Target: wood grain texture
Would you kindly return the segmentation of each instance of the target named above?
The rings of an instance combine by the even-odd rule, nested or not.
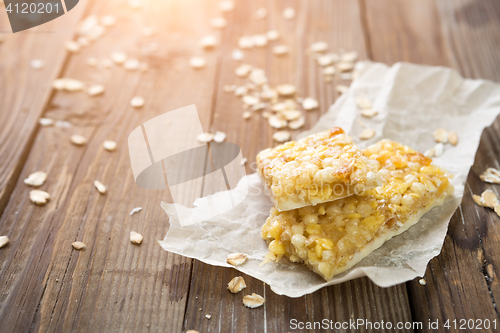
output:
[[[0,44],[0,105],[0,166],[0,214],[6,206],[33,141],[38,122],[49,99],[52,91],[51,84],[60,72],[68,55],[64,45],[66,41],[72,38],[85,7],[83,2],[73,10],[55,20],[29,30],[12,34],[4,4],[0,4],[0,36],[3,40]],[[30,62],[34,59],[42,59],[45,63],[44,69],[36,70],[31,67]]]
[[[495,298],[498,288],[494,275],[498,261],[498,218],[495,214],[475,205],[472,200],[472,193],[479,194],[485,189],[490,187],[479,180],[479,176],[487,166],[498,167],[498,156],[495,151],[499,141],[498,118],[494,126],[486,129],[482,137],[474,165],[468,178],[462,204],[451,219],[448,233],[441,254],[430,262],[426,274],[427,285],[423,286],[418,283],[418,279],[407,284],[413,319],[419,321],[438,320],[442,325],[446,320],[475,319],[488,319],[492,321],[499,318]],[[492,2],[480,2],[442,1],[420,1],[416,2],[382,1],[374,1],[366,0],[367,24],[374,60],[392,63],[399,61],[410,61],[415,63],[451,66],[467,77],[491,78],[499,66],[486,63],[481,56],[494,57],[496,52],[489,52],[498,34],[499,25],[491,20],[485,24],[489,29],[481,34],[471,27],[464,27],[463,17],[472,15],[478,23],[499,13],[491,12]],[[498,32],[492,34],[495,25]],[[482,11],[483,19],[478,17]],[[481,51],[476,46],[483,46]],[[491,326],[489,331],[495,331]],[[391,11],[384,10],[391,7]]]
[[[42,127],[37,134],[10,201],[0,221],[0,234],[9,236],[11,243],[1,251],[0,323],[11,331],[151,331],[181,331],[192,260],[163,251],[156,241],[163,238],[168,228],[167,217],[159,205],[161,200],[169,200],[164,191],[140,189],[136,186],[131,172],[127,143],[128,134],[143,122],[163,113],[193,103],[197,105],[202,124],[207,128],[215,72],[214,57],[207,55],[208,69],[194,72],[188,65],[188,59],[198,51],[198,38],[207,31],[205,22],[213,15],[214,4],[200,1],[166,2],[152,2],[144,9],[132,10],[118,1],[89,3],[88,13],[111,14],[117,16],[118,22],[104,37],[70,58],[61,76],[75,78],[90,84],[101,83],[107,88],[103,96],[91,98],[82,93],[56,92],[48,105],[45,116],[72,122],[72,128]],[[150,64],[151,68],[148,72],[128,72],[119,66],[90,68],[86,63],[87,58],[108,59],[113,51],[122,51]],[[49,204],[37,208],[28,199],[29,188],[21,181],[35,169],[48,172],[48,181],[41,187],[53,196]],[[78,133],[90,139],[83,148],[70,144],[69,136]],[[134,110],[129,103],[134,94],[142,96],[147,103],[141,110]],[[145,237],[140,247],[130,243],[129,234],[133,229]],[[101,143],[108,139],[118,142],[117,152],[106,152]],[[109,188],[105,195],[99,194],[92,185],[97,178]],[[158,34],[149,38],[142,37],[142,27],[155,26]],[[86,250],[78,252],[72,249],[71,243],[77,240],[87,243]],[[131,208],[142,206],[143,211],[130,217]],[[158,46],[155,50],[146,52],[153,44]],[[193,82],[205,82],[194,89]]]
[[[248,121],[242,119],[243,107],[240,99],[223,91],[224,85],[242,84],[247,81],[235,77],[234,70],[239,64],[229,57],[240,36],[266,32],[271,29],[277,29],[282,35],[280,39],[264,49],[256,48],[245,52],[244,62],[265,70],[271,86],[288,83],[296,86],[300,97],[314,97],[320,101],[320,110],[306,112],[306,126],[302,129],[295,131],[294,135],[314,124],[335,100],[337,94],[334,89],[336,82],[325,83],[320,68],[312,56],[308,55],[306,51],[313,42],[326,41],[332,52],[357,50],[361,58],[366,59],[367,55],[361,22],[360,8],[357,2],[333,1],[328,0],[310,2],[296,1],[284,3],[279,1],[259,2],[238,2],[235,11],[229,15],[229,22],[234,28],[225,32],[224,43],[220,56],[221,66],[214,112],[217,116],[213,118],[210,129],[223,131],[228,134],[227,141],[237,143],[242,148],[243,154],[249,161],[247,172],[256,172],[251,164],[260,150],[277,145],[272,139],[273,130],[259,112],[254,112]],[[232,278],[241,274],[235,270],[207,265],[198,261],[194,261],[184,326],[186,330],[195,329],[201,332],[273,332],[302,331],[290,329],[290,320],[295,319],[302,322],[327,320],[338,321],[349,321],[353,316],[372,321],[412,321],[405,287],[379,288],[366,278],[357,279],[348,283],[323,289],[305,297],[293,298],[277,295],[261,282],[243,274],[248,287],[234,296],[227,289],[227,284]],[[265,305],[257,309],[244,308],[241,297],[254,292],[267,298]],[[289,56],[277,57],[271,52],[273,45],[287,44],[291,50]],[[268,10],[268,17],[260,22],[254,19],[253,14],[264,5]],[[281,16],[286,7],[295,7],[297,15],[295,19],[288,21]],[[205,314],[210,314],[212,318],[207,320]]]

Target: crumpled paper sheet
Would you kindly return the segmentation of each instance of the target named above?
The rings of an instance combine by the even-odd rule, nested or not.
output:
[[[258,267],[267,252],[267,245],[260,235],[260,230],[266,219],[272,206],[270,199],[264,194],[264,187],[257,174],[248,175],[241,179],[236,188],[232,190],[234,195],[243,195],[247,186],[251,189],[247,198],[234,209],[207,221],[181,228],[173,204],[161,203],[169,217],[170,228],[164,240],[159,242],[164,249],[214,265],[232,267],[226,263],[227,255],[234,252],[246,253],[250,258],[244,265],[233,268],[267,283],[274,292],[292,297],[298,297],[315,291],[323,287],[366,276],[379,286],[389,287],[424,275],[428,262],[440,253],[451,217],[462,199],[466,178],[473,161],[483,129],[491,124],[500,110],[500,85],[488,81],[463,79],[454,69],[398,63],[390,67],[380,63],[363,62],[358,64],[361,74],[312,129],[302,133],[300,137],[336,126],[342,127],[363,148],[385,138],[400,142],[422,152],[434,146],[433,132],[438,128],[456,131],[460,140],[457,146],[446,144],[444,154],[434,159],[434,164],[445,168],[456,177],[451,181],[455,188],[455,195],[448,198],[442,206],[433,209],[422,217],[418,223],[402,234],[393,238],[349,270],[327,282],[301,264],[293,264],[284,259],[279,263],[272,262]],[[376,117],[369,119],[361,117],[354,99],[360,96],[368,98],[379,113]],[[363,129],[358,120],[376,131],[376,136],[368,141],[356,140]],[[196,209],[206,209],[209,204],[206,198],[200,198],[195,203]],[[227,196],[216,193],[209,199],[216,200],[227,200]]]

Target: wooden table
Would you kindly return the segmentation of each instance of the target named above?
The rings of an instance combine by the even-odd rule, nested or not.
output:
[[[500,219],[491,211],[474,205],[471,197],[488,187],[477,178],[486,167],[499,167],[500,145],[500,120],[485,131],[466,186],[463,202],[453,217],[441,254],[430,262],[426,274],[427,286],[421,286],[417,280],[386,289],[377,287],[365,277],[294,299],[276,295],[261,282],[244,275],[248,289],[266,297],[266,306],[254,310],[241,305],[242,294],[233,295],[226,291],[227,282],[239,273],[232,269],[215,267],[163,251],[156,241],[165,236],[169,223],[158,202],[165,198],[165,191],[140,189],[133,183],[126,140],[131,130],[152,117],[189,104],[196,104],[205,131],[226,131],[228,141],[241,145],[244,156],[251,161],[259,150],[273,145],[271,129],[259,115],[243,122],[241,101],[223,91],[224,85],[236,83],[231,53],[240,35],[260,33],[275,27],[291,50],[289,56],[276,58],[269,47],[246,52],[245,62],[266,69],[271,84],[294,83],[302,96],[317,97],[321,110],[307,113],[306,130],[338,97],[333,84],[325,83],[317,66],[305,51],[314,41],[325,40],[333,51],[357,50],[361,58],[393,64],[398,61],[454,67],[465,77],[500,81],[500,2],[493,0],[369,0],[237,1],[235,10],[225,14],[229,26],[217,32],[208,26],[209,19],[219,15],[217,0],[147,1],[142,9],[132,9],[123,1],[83,1],[67,15],[26,32],[5,35],[0,51],[0,235],[8,235],[10,243],[0,250],[0,331],[5,332],[51,331],[62,332],[181,332],[192,328],[202,332],[290,332],[289,320],[307,321],[364,319],[374,322],[419,322],[440,321],[459,319],[500,319],[496,303],[500,298],[500,287],[497,268],[500,263]],[[104,36],[75,54],[65,51],[64,43],[74,37],[80,19],[89,15],[115,15],[119,20]],[[87,58],[108,59],[113,51],[122,51],[150,64],[147,72],[129,72],[115,66],[109,69],[87,66]],[[68,77],[106,86],[105,95],[93,99],[83,93],[52,92],[51,83],[56,77]],[[43,207],[32,205],[24,178],[37,169],[49,174],[43,189],[52,195],[50,202]],[[214,52],[201,52],[197,40],[208,34],[215,34],[222,41]],[[193,71],[186,62],[193,55],[205,54],[209,65],[201,71]],[[38,120],[41,116],[70,122],[72,127],[39,127]],[[69,136],[76,133],[90,138],[84,148],[71,145]],[[142,246],[132,246],[127,236],[132,229],[144,235]],[[129,106],[133,95],[143,95],[147,104],[138,111]],[[102,197],[92,186],[95,178],[108,185],[108,193]],[[287,21],[280,14],[287,5],[297,10],[297,18]],[[110,153],[101,148],[105,139],[118,141],[118,150]],[[253,13],[265,5],[269,14],[264,20],[255,20]],[[11,31],[3,8],[0,15],[0,31]],[[85,241],[88,249],[77,253],[70,245],[76,240]],[[29,67],[32,59],[46,60],[42,71]],[[158,34],[145,38],[142,27],[155,26]],[[131,208],[142,205],[142,213],[129,216]],[[147,53],[153,42],[158,47]]]

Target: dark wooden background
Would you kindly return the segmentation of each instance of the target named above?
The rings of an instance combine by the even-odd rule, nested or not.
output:
[[[195,103],[205,130],[227,132],[227,140],[239,144],[250,162],[259,150],[273,145],[271,128],[257,115],[243,122],[241,102],[223,91],[223,86],[236,82],[231,54],[240,35],[261,33],[275,27],[282,35],[281,41],[292,48],[289,57],[275,58],[270,47],[248,51],[245,62],[266,69],[271,84],[294,83],[302,95],[318,98],[321,110],[307,113],[306,130],[336,100],[335,83],[324,84],[320,71],[305,51],[314,41],[325,40],[333,51],[357,50],[361,58],[392,64],[399,61],[454,67],[467,78],[481,78],[500,81],[500,2],[496,0],[326,0],[250,1],[236,0],[235,10],[225,15],[229,26],[219,32],[209,28],[208,19],[219,15],[217,0],[145,0],[144,9],[132,10],[124,0],[90,1],[83,1],[67,15],[39,27],[12,36],[5,11],[0,8],[0,31],[5,31],[0,48],[0,233],[12,241],[0,251],[0,332],[179,332],[191,329],[206,332],[288,332],[290,319],[305,321],[364,319],[372,321],[422,321],[425,328],[429,320],[480,319],[500,320],[496,302],[500,299],[500,288],[497,270],[500,264],[500,219],[492,211],[474,205],[471,194],[495,187],[480,182],[478,176],[486,167],[499,167],[500,145],[500,120],[485,131],[466,187],[463,201],[453,218],[441,254],[430,262],[426,274],[427,286],[420,285],[417,280],[383,290],[364,277],[295,299],[276,295],[261,282],[246,276],[247,290],[266,296],[265,307],[246,309],[241,302],[244,292],[234,295],[226,291],[227,282],[239,273],[231,269],[215,267],[163,251],[156,241],[165,236],[169,224],[158,202],[166,197],[164,191],[142,190],[134,184],[127,148],[127,136],[133,128],[158,114]],[[78,21],[90,14],[116,16],[119,22],[100,39],[77,53],[67,53],[63,44],[74,37]],[[147,72],[128,72],[121,68],[91,68],[85,63],[89,57],[108,58],[113,51],[123,51],[151,65]],[[106,85],[103,97],[91,98],[82,93],[52,92],[51,81],[60,76]],[[49,179],[42,188],[51,194],[52,200],[42,208],[31,204],[23,179],[36,170],[46,170]],[[215,51],[206,53],[208,68],[194,72],[186,63],[192,55],[202,55],[197,41],[206,34],[216,34],[222,41]],[[72,122],[73,128],[40,127],[37,120],[42,116]],[[145,235],[142,246],[132,246],[127,236],[132,229]],[[90,138],[84,148],[71,145],[69,136],[76,133]],[[133,95],[145,97],[145,107],[136,111],[128,105]],[[105,139],[118,141],[118,150],[110,154],[100,146]],[[288,5],[298,11],[295,20],[285,21],[280,14]],[[91,185],[96,178],[108,186],[108,194],[101,196]],[[262,6],[268,9],[268,17],[258,22],[251,15]],[[86,251],[74,252],[70,243],[77,240],[87,243]],[[141,27],[154,26],[159,33],[151,37],[143,37]],[[33,70],[29,64],[31,59],[45,59],[43,70]],[[158,49],[149,55],[141,51],[152,42],[158,43]],[[143,206],[143,212],[129,217],[131,208]]]

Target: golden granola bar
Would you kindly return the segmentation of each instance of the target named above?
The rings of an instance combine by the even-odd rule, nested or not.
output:
[[[274,205],[278,211],[285,211],[311,205],[332,201],[349,196],[380,185],[380,179],[377,173],[379,163],[364,156],[351,139],[341,128],[333,128],[333,129],[309,136],[298,141],[291,141],[279,146],[261,151],[256,157],[258,172],[264,179]]]
[[[396,142],[384,140],[366,149],[364,153],[367,157],[380,163],[380,172],[384,185],[367,191],[361,195],[356,195],[331,202],[284,212],[280,212],[273,208],[262,230],[262,237],[270,242],[268,260],[279,260],[283,257],[287,257],[293,262],[304,262],[312,270],[327,280],[351,267],[392,237],[401,233],[419,221],[420,217],[432,208],[441,204],[447,196],[453,193],[453,188],[445,171],[431,164],[432,160],[413,150]]]

